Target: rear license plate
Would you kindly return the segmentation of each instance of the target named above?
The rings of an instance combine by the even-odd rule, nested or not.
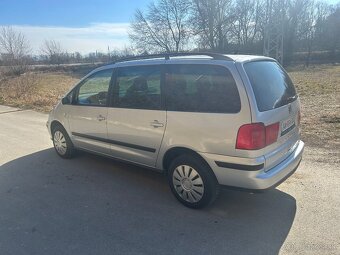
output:
[[[286,134],[292,130],[293,128],[294,130],[295,124],[295,118],[292,117],[292,118],[287,119],[281,122],[281,136],[285,135]]]

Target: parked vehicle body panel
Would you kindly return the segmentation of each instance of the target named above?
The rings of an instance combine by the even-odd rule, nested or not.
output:
[[[301,161],[304,145],[300,138],[300,103],[294,87],[284,69],[274,60],[266,57],[237,55],[229,56],[214,54],[191,56],[179,56],[120,62],[96,69],[79,82],[51,112],[47,125],[52,137],[56,125],[62,126],[75,147],[118,159],[164,171],[170,172],[175,177],[169,177],[169,182],[176,197],[187,206],[197,207],[207,203],[208,197],[201,186],[206,182],[241,188],[259,190],[276,186],[295,171]],[[209,185],[205,188],[211,199],[217,187]],[[198,176],[191,180],[191,172]],[[193,192],[196,184],[199,191]]]

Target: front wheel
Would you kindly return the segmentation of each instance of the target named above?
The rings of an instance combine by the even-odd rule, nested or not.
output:
[[[212,203],[216,198],[219,192],[219,186],[215,176],[207,163],[198,157],[189,155],[184,155],[175,159],[171,164],[168,170],[168,182],[175,197],[184,205],[191,208],[202,208]]]
[[[55,127],[52,132],[53,139],[53,143],[55,150],[60,157],[65,158],[71,158],[74,154],[74,147],[66,131],[62,126],[59,125]]]

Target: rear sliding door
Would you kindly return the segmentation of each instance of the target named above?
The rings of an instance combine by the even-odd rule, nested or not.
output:
[[[151,65],[149,66],[140,66],[118,67],[116,71],[116,78],[113,90],[112,106],[108,110],[108,119],[107,123],[108,133],[108,138],[111,144],[110,151],[111,155],[118,158],[149,166],[155,166],[156,161],[166,125],[166,113],[162,106],[161,86],[162,76],[162,65]]]

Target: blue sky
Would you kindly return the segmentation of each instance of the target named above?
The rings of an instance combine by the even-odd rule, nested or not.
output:
[[[94,0],[90,1],[72,0],[53,0],[20,0],[1,0],[0,3],[1,7],[0,12],[0,24],[32,25],[39,26],[69,26],[73,27],[82,26],[86,26],[92,23],[122,23],[129,22],[136,8],[145,8],[151,0]]]
[[[0,25],[10,25],[25,35],[30,42],[33,53],[38,55],[43,41],[52,39],[60,42],[63,48],[69,52],[73,52],[78,51],[82,53],[94,52],[95,50],[106,52],[108,46],[112,49],[121,49],[129,45],[128,34],[129,24],[136,8],[145,9],[152,0],[97,0],[93,1],[69,0],[27,0],[0,0]]]
[[[70,52],[78,51],[82,53],[92,52],[96,50],[106,52],[108,46],[112,49],[123,49],[125,45],[129,45],[128,34],[129,24],[136,8],[145,9],[152,0],[93,0],[89,1],[73,0],[5,0],[0,0],[0,25],[10,25],[25,35],[30,42],[33,53],[38,54],[42,44],[45,39],[52,39],[60,42],[64,49]],[[335,3],[340,0],[323,0],[329,3]]]

